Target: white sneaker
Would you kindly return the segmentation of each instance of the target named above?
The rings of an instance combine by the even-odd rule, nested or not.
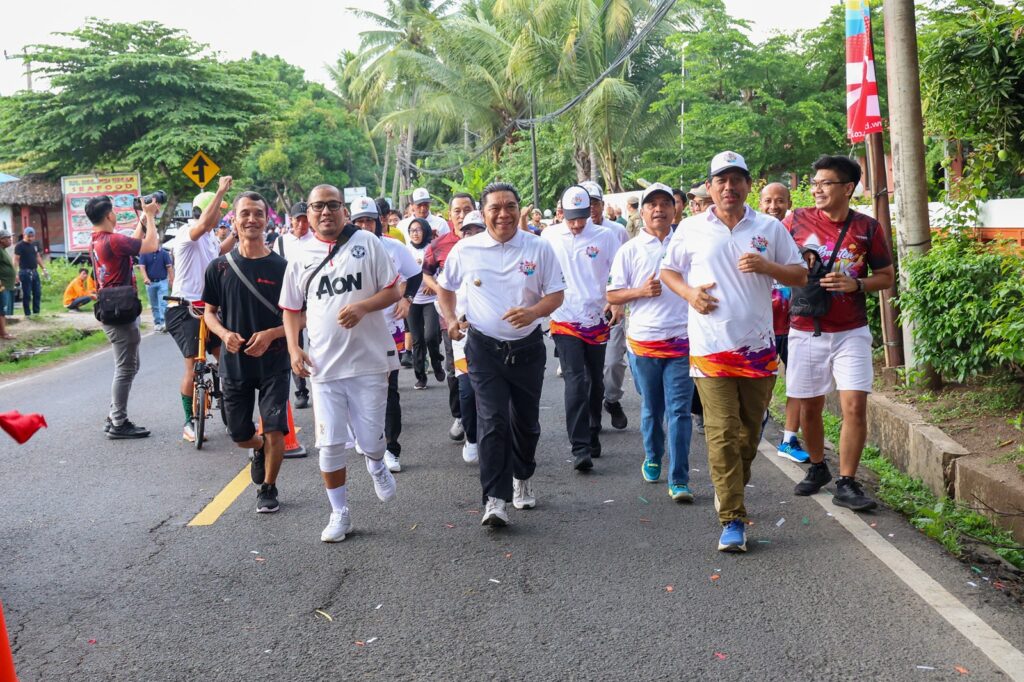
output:
[[[462,450],[462,457],[465,463],[474,463],[478,461],[478,447],[476,443],[472,443],[466,442]]]
[[[502,527],[508,525],[509,521],[506,510],[506,501],[493,497],[488,497],[484,514],[481,521],[481,525],[495,527]]]
[[[183,440],[188,441],[186,442],[194,443],[196,439],[194,428],[191,420],[184,424],[182,436]]]
[[[387,502],[396,496],[396,482],[394,477],[385,465],[378,473],[370,472],[377,497],[383,502]]]
[[[398,457],[389,451],[385,451],[384,457],[384,461],[389,471],[396,473],[401,471],[401,465]]]
[[[461,418],[456,418],[453,422],[449,430],[449,437],[455,441],[460,441],[464,439],[465,433]]]
[[[517,510],[528,509],[533,509],[536,505],[536,499],[533,494],[532,480],[522,480],[513,478],[513,505]]]
[[[347,534],[352,532],[352,526],[348,507],[344,507],[341,511],[332,511],[329,522],[322,532],[321,537],[321,542],[340,542],[345,540]]]
[[[563,373],[562,368],[560,362],[556,364],[556,376],[558,377],[562,377]]]

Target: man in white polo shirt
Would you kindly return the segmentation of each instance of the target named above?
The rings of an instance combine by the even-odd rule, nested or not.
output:
[[[608,229],[595,225],[589,220],[591,199],[585,187],[576,185],[567,188],[559,200],[566,222],[546,228],[541,236],[554,250],[566,281],[563,304],[551,314],[550,332],[556,347],[563,374],[566,424],[574,458],[574,469],[583,472],[593,468],[593,459],[601,456],[599,436],[604,390],[603,378],[606,345],[609,337],[609,323],[617,325],[622,315],[622,306],[610,306],[606,300],[605,293],[613,259],[620,245],[618,238]]]
[[[535,451],[540,436],[539,413],[546,353],[539,321],[562,305],[565,285],[557,259],[550,245],[539,237],[519,230],[520,198],[513,185],[493,182],[482,192],[481,203],[487,231],[459,241],[450,252],[439,280],[439,303],[453,341],[464,337],[456,310],[456,292],[466,283],[465,315],[469,324],[466,357],[478,408],[478,450],[485,511],[481,525],[507,526],[506,502],[513,501],[517,508],[529,508],[536,504],[530,479],[535,471]]]
[[[729,150],[716,155],[711,163],[707,188],[715,205],[704,213],[685,219],[674,233],[660,272],[663,283],[689,302],[688,329],[690,344],[691,375],[695,377],[703,408],[709,462],[716,495],[716,505],[723,531],[717,547],[722,551],[746,552],[744,492],[761,435],[762,419],[769,402],[778,366],[772,322],[771,293],[774,279],[783,285],[802,286],[808,274],[794,240],[778,220],[749,208],[744,202],[751,189],[751,178],[743,157]]]
[[[402,233],[407,244],[409,243],[409,228],[414,218],[427,220],[432,230],[435,239],[448,233],[450,229],[448,222],[442,218],[433,214],[430,210],[432,198],[427,189],[422,187],[414,189],[411,198],[411,215],[399,222],[397,227]]]
[[[694,387],[690,372],[687,326],[688,307],[686,301],[659,281],[661,263],[672,236],[672,224],[675,214],[673,189],[656,182],[645,190],[641,198],[642,227],[637,236],[620,249],[614,261],[607,296],[609,303],[629,306],[630,322],[628,339],[631,373],[641,399],[641,426],[645,455],[641,470],[644,480],[654,484],[660,480],[666,445],[666,428],[667,424],[669,465],[667,478],[669,495],[677,502],[692,502],[693,496],[689,486],[689,455],[692,426],[690,410]]]
[[[341,542],[351,530],[346,483],[346,452],[350,445],[350,429],[356,445],[365,457],[378,499],[386,502],[395,496],[395,479],[383,460],[386,447],[384,435],[388,372],[398,368],[397,353],[383,311],[401,298],[397,274],[385,249],[374,235],[344,222],[345,208],[339,188],[320,184],[308,196],[308,214],[318,241],[306,247],[304,262],[289,262],[279,304],[284,311],[284,323],[293,372],[311,378],[320,467],[332,510],[329,523],[320,536],[323,542]],[[299,347],[298,338],[303,325],[308,329],[308,352]]]

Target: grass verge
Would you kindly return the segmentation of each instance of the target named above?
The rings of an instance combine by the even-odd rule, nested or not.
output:
[[[35,334],[25,339],[21,339],[9,349],[13,350],[42,346],[54,346],[53,350],[36,356],[15,361],[9,359],[11,355],[5,355],[0,363],[0,377],[8,378],[26,371],[49,365],[74,355],[97,348],[106,342],[106,335],[101,331],[85,332],[75,329],[63,329],[41,334]]]

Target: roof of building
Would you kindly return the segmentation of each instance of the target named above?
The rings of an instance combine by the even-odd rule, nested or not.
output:
[[[51,181],[42,175],[28,175],[19,179],[6,182],[0,182],[0,205],[38,205],[60,204],[63,198],[60,183]]]

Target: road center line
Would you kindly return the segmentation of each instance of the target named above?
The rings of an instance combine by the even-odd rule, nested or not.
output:
[[[204,508],[186,525],[190,527],[197,526],[208,526],[213,524],[231,505],[248,486],[251,482],[250,465],[247,464]]]
[[[1014,682],[1024,682],[1024,655],[983,620],[891,543],[887,541],[864,520],[853,511],[831,504],[829,495],[812,495],[812,499],[833,515],[836,520],[888,568],[961,634],[981,651]],[[776,456],[776,447],[762,439],[759,451],[795,483],[804,478],[803,469]]]

